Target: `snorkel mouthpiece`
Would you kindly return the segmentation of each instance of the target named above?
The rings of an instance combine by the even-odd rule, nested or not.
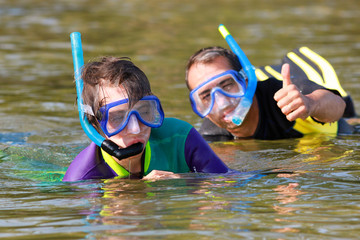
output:
[[[255,68],[252,66],[247,57],[240,47],[223,24],[220,24],[218,28],[219,31],[228,44],[231,49],[238,58],[248,79],[247,87],[244,95],[241,99],[239,104],[234,111],[228,114],[225,119],[230,119],[233,123],[237,125],[241,125],[249,110],[252,104],[252,102],[255,92],[257,84],[257,79],[255,73]]]
[[[230,120],[235,124],[238,126],[241,125],[248,112],[249,108],[250,109],[252,102],[253,101],[247,101],[249,100],[245,98],[243,99],[242,99],[236,108],[230,113],[225,117],[225,120]]]
[[[113,142],[109,140],[106,140],[102,142],[101,147],[103,150],[115,157],[119,160],[128,158],[129,157],[139,154],[142,152],[144,145],[141,143],[140,142],[132,145],[126,148],[120,149],[118,145]]]

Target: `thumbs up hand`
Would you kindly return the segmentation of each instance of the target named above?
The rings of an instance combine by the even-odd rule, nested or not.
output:
[[[281,72],[283,79],[283,87],[275,93],[274,98],[277,102],[278,106],[289,121],[293,121],[297,119],[297,118],[306,119],[310,114],[311,99],[302,94],[300,90],[291,82],[290,75],[290,68],[289,64],[283,64]]]

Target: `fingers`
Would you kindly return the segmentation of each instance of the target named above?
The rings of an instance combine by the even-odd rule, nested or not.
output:
[[[305,119],[308,117],[308,112],[304,104],[300,103],[297,104],[293,102],[291,104],[284,106],[281,110],[286,117],[289,121],[294,121],[298,118]]]
[[[287,114],[285,114],[287,119],[290,121],[294,121],[299,118],[303,119],[304,121],[308,116],[305,106],[304,108],[304,106],[300,106],[302,107],[298,108],[295,110]]]
[[[176,179],[180,178],[180,175],[172,172],[157,170],[152,170],[148,175],[143,178],[143,180],[154,181],[158,180],[171,179]]]
[[[292,84],[290,77],[290,65],[286,63],[287,64],[283,64],[281,71],[282,79],[283,77],[283,88],[287,87],[288,85]]]
[[[284,89],[284,88],[280,89],[275,95],[274,98],[277,102],[278,107],[281,109],[282,113],[286,116],[289,121],[293,121],[299,118],[306,119],[309,115],[308,101],[307,99],[297,88],[294,84],[291,84]]]
[[[294,91],[291,93],[286,97],[278,101],[278,106],[281,110],[284,115],[286,115],[286,116],[289,121],[293,121],[297,119],[297,118],[306,119],[309,115],[309,104],[307,98],[303,96],[302,95],[299,91]]]
[[[292,104],[295,106],[299,105],[300,104],[295,101],[300,101],[302,100],[300,90],[299,92],[295,85],[290,85],[292,86],[287,87],[287,89],[282,89],[277,92],[274,97],[277,102],[278,107],[282,109],[284,107],[290,104]]]
[[[274,98],[277,102],[281,102],[282,100],[284,101],[285,99],[289,101],[290,101],[300,96],[300,92],[296,86],[294,84],[290,84],[284,88],[284,87],[279,90],[275,93]],[[287,102],[284,103],[287,104]]]

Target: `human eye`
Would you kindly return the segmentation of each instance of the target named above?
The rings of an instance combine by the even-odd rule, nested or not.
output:
[[[116,127],[122,123],[125,117],[126,113],[126,111],[114,111],[110,113],[109,112],[109,117],[108,122],[111,126]]]
[[[205,91],[200,94],[199,95],[200,100],[205,103],[210,101],[210,91],[208,90],[206,91]]]
[[[238,85],[234,82],[236,81],[232,78],[227,78],[229,79],[226,79],[221,82],[220,81],[219,87],[228,92],[236,91],[237,90],[236,86]]]
[[[151,107],[152,107],[152,106],[151,102],[147,101],[142,101],[138,102],[135,106],[134,109],[140,113],[140,114],[143,113],[145,114],[149,112]]]
[[[149,107],[145,106],[143,106],[136,111],[138,111],[140,115],[145,115],[145,116],[150,114],[150,112],[151,112]]]

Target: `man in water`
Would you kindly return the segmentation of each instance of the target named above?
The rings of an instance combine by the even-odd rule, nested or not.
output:
[[[232,114],[239,104],[247,89],[248,80],[241,70],[242,67],[236,55],[231,51],[221,47],[210,47],[201,49],[191,56],[186,66],[186,83],[190,93],[190,99],[194,112],[205,119],[199,131],[207,140],[222,140],[238,138],[273,139],[292,138],[301,137],[305,134],[312,133],[326,133],[330,134],[349,133],[352,129],[342,118],[346,106],[345,102],[337,91],[328,89],[309,80],[310,79],[290,78],[290,68],[288,64],[283,64],[281,72],[283,82],[273,78],[258,82],[253,101],[246,116],[240,125],[234,124],[228,116]]]

